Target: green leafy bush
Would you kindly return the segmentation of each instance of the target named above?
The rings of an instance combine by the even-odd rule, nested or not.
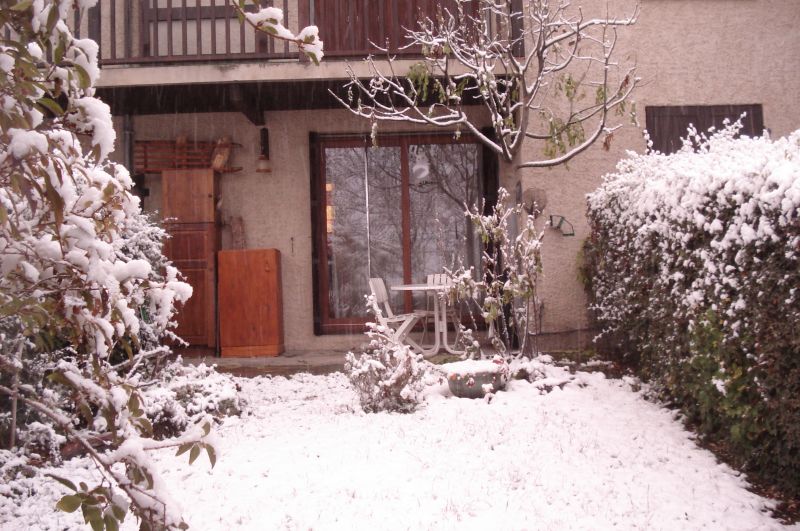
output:
[[[800,286],[800,131],[779,140],[735,138],[739,126],[734,124],[708,138],[693,131],[681,151],[673,155],[630,155],[588,200],[592,236],[584,249],[584,270],[595,316],[603,331],[663,397],[676,403],[703,434],[726,442],[737,464],[775,482],[792,495],[800,494]]]

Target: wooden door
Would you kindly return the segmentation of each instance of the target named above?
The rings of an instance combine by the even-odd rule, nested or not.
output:
[[[284,351],[280,257],[278,249],[249,249],[247,250],[226,250],[218,252],[219,280],[220,345],[222,356],[275,356]]]
[[[166,220],[173,218],[170,222],[179,223],[216,223],[216,185],[217,181],[213,169],[195,169],[193,170],[171,170],[162,172],[162,217]]]
[[[165,226],[171,237],[165,242],[164,253],[183,274],[193,289],[193,295],[178,312],[176,333],[191,345],[216,347],[216,252],[219,246],[216,219],[216,180],[214,172],[210,170],[184,170],[164,171],[162,175],[162,214],[166,222]]]

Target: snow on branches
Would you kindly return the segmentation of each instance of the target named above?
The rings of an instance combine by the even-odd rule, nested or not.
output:
[[[246,10],[247,0],[237,0],[233,4],[240,22],[248,24],[258,31],[265,33],[276,39],[292,42],[310,59],[318,66],[324,55],[323,42],[319,38],[317,26],[309,26],[302,29],[299,33],[295,34],[283,25],[284,12],[280,9],[275,7],[261,7],[261,0],[255,0],[256,12],[250,12]]]
[[[55,478],[72,492],[62,498],[57,508],[69,512],[80,510],[94,529],[116,529],[130,508],[145,529],[175,529],[187,527],[147,454],[170,446],[187,453],[191,464],[203,450],[215,462],[210,416],[235,411],[235,393],[218,408],[177,407],[180,396],[212,393],[207,387],[190,385],[201,374],[187,373],[185,390],[169,394],[146,392],[160,381],[161,358],[170,351],[164,340],[180,341],[174,334],[176,304],[186,302],[193,291],[162,253],[163,230],[142,214],[138,199],[130,193],[131,181],[127,169],[106,159],[114,148],[115,134],[108,105],[93,97],[93,87],[100,74],[97,42],[74,37],[67,22],[74,12],[94,6],[97,0],[28,0],[0,5],[0,32],[11,37],[0,41],[0,348],[0,435],[13,449],[18,435],[27,446],[33,440],[50,454],[66,435],[72,453],[85,452],[97,466],[101,479],[96,487]],[[255,12],[241,0],[232,5],[245,22],[275,38],[293,41],[316,63],[322,58],[322,44],[314,26],[294,35],[282,26],[283,12],[257,4]],[[164,426],[172,437],[164,440],[158,430]],[[177,418],[164,418],[179,411]]]
[[[482,259],[485,294],[481,307],[482,318],[492,326],[492,344],[499,353],[507,355],[517,346],[521,355],[535,354],[535,342],[541,313],[541,302],[537,295],[538,287],[542,274],[541,249],[544,232],[536,228],[534,216],[526,213],[521,205],[510,204],[508,192],[502,188],[498,192],[497,203],[489,214],[483,215],[485,205],[474,205],[466,214],[473,224],[482,244]],[[460,275],[454,285],[457,293],[464,291],[460,284],[470,281],[472,275]],[[518,234],[514,234],[509,225],[513,218],[524,223]],[[473,287],[465,292],[478,293]]]
[[[614,18],[608,15],[589,19],[567,0],[550,1],[542,0],[453,0],[439,7],[435,16],[422,17],[416,28],[406,28],[407,48],[419,49],[424,57],[404,72],[388,49],[384,49],[386,62],[372,56],[366,59],[372,78],[365,82],[349,67],[348,98],[338,100],[353,113],[373,121],[399,121],[468,131],[509,163],[513,163],[526,140],[543,144],[542,159],[519,162],[519,167],[545,167],[563,163],[586,149],[602,136],[606,147],[617,125],[612,124],[615,113],[622,116],[626,111],[626,103],[638,81],[633,67],[620,68],[614,57],[618,28],[633,25],[638,17],[638,6],[628,18]],[[468,112],[467,105],[481,105],[488,113],[493,134],[485,135],[485,123],[476,121]],[[632,106],[631,116],[635,121],[635,110]]]
[[[143,408],[144,366],[170,349],[160,345],[174,323],[176,304],[188,300],[192,288],[180,280],[177,270],[160,254],[164,233],[142,215],[138,199],[130,193],[131,179],[126,169],[105,159],[114,146],[115,136],[108,106],[91,96],[98,74],[97,43],[74,38],[66,22],[72,8],[93,4],[68,0],[39,0],[0,7],[0,31],[13,37],[0,42],[0,347],[0,433],[11,448],[28,423],[53,442],[64,436],[92,458],[102,477],[99,485],[76,484],[65,478],[56,478],[72,492],[59,501],[59,510],[80,511],[94,529],[116,529],[129,507],[147,529],[185,528],[179,508],[171,501],[147,452],[168,446],[189,452],[191,462],[204,449],[214,461],[210,418],[204,418],[172,439],[156,440]],[[40,423],[53,427],[57,433],[41,429]]]

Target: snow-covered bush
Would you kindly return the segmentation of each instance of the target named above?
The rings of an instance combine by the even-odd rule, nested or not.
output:
[[[156,436],[174,436],[182,432],[189,426],[195,424],[209,414],[216,419],[226,416],[240,414],[244,405],[238,393],[239,388],[230,375],[217,372],[213,367],[202,364],[196,366],[184,365],[180,359],[169,364],[160,371],[158,384],[145,387],[142,391],[144,412],[151,423]]]
[[[734,138],[740,126],[732,125],[708,138],[693,132],[677,154],[630,154],[588,199],[592,235],[586,247],[586,269],[595,315],[605,334],[613,338],[663,394],[673,399],[704,432],[728,440],[735,457],[750,469],[768,475],[792,493],[800,493],[800,334],[800,189],[800,130],[784,138]]]
[[[156,273],[151,262],[126,249],[144,224],[137,199],[128,192],[132,182],[126,169],[105,160],[115,142],[109,107],[92,97],[92,86],[99,74],[96,42],[74,38],[65,22],[73,1],[38,1],[4,5],[0,11],[0,31],[14,36],[0,44],[0,340],[3,348],[0,354],[0,403],[6,423],[3,443],[15,446],[17,436],[29,452],[43,459],[58,453],[59,437],[68,437],[92,457],[104,479],[94,487],[61,480],[72,492],[61,499],[57,508],[68,511],[82,510],[86,522],[96,528],[116,528],[130,507],[146,528],[176,528],[184,526],[180,513],[159,486],[158,472],[145,450],[173,446],[197,453],[201,447],[213,453],[206,441],[210,420],[169,441],[153,441],[151,425],[142,412],[138,369],[147,358],[163,354],[163,349],[140,350],[141,314],[146,313],[156,340],[172,322],[176,303],[188,299],[192,288],[178,280],[177,269],[167,265]],[[97,449],[99,441],[107,445],[108,453]]]
[[[160,282],[166,281],[172,276],[174,269],[171,263],[163,254],[164,241],[169,237],[166,231],[149,213],[136,212],[127,217],[124,229],[114,244],[118,256],[130,260],[142,260],[150,264],[152,278]],[[134,352],[138,350],[153,351],[160,348],[165,354],[171,350],[163,344],[167,341],[181,344],[182,340],[174,334],[169,320],[157,315],[150,316],[150,307],[146,304],[137,315],[139,323],[135,344],[129,345]],[[127,355],[126,344],[116,346],[120,354]]]
[[[217,412],[223,400],[197,404],[205,386],[188,386],[184,396],[162,401],[162,410],[184,408],[186,415],[173,424],[176,436],[158,441],[147,413],[152,390],[160,386],[157,360],[170,350],[161,343],[172,335],[176,305],[189,299],[191,288],[161,254],[162,231],[142,215],[138,199],[129,192],[132,183],[127,169],[106,159],[114,148],[115,134],[108,106],[92,96],[99,73],[97,42],[74,38],[67,24],[75,12],[95,6],[96,0],[31,0],[0,3],[0,32],[6,36],[0,43],[0,427],[1,443],[15,449],[4,455],[20,455],[19,441],[37,461],[48,457],[66,436],[66,447],[86,453],[102,477],[97,485],[56,478],[69,491],[55,507],[70,513],[79,509],[92,529],[116,529],[130,508],[145,530],[186,528],[179,509],[166,491],[148,451],[173,447],[188,453],[190,464],[205,449],[213,466],[216,454],[210,438],[211,411]],[[306,28],[296,37],[283,30],[281,9],[258,9],[260,31],[294,42],[317,61],[323,53],[315,28]]]
[[[20,441],[26,454],[33,457],[38,456],[43,459],[57,464],[61,458],[60,448],[63,443],[66,442],[66,438],[55,431],[52,425],[39,422],[32,422],[26,425],[25,431],[21,434]]]
[[[546,394],[557,388],[563,389],[566,385],[576,381],[576,374],[569,367],[556,364],[551,356],[546,354],[540,354],[531,359],[524,357],[511,360],[510,367],[510,372],[513,379],[525,379],[532,383],[534,387],[538,389],[541,394]],[[581,386],[584,385],[579,381],[576,385]]]
[[[425,369],[422,355],[416,353],[406,345],[401,345],[395,341],[391,330],[375,323],[367,323],[370,341],[364,352],[359,356],[350,351],[346,354],[345,371],[359,398],[362,408],[367,412],[391,411],[406,412],[413,411],[423,398]],[[374,306],[367,304],[371,311]]]

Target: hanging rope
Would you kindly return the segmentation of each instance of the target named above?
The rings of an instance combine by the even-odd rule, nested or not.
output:
[[[364,149],[364,176],[365,198],[366,218],[367,240],[367,256],[368,278],[372,278],[373,277],[371,269],[371,248],[370,225],[370,208],[369,195],[368,172],[367,158],[368,154],[366,146]]]

